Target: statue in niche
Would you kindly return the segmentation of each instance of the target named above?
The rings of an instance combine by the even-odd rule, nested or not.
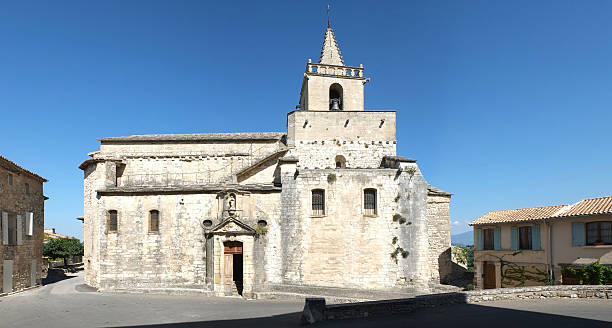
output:
[[[233,194],[229,194],[226,199],[226,208],[227,212],[230,217],[234,217],[237,215],[236,206],[236,195],[232,193]]]

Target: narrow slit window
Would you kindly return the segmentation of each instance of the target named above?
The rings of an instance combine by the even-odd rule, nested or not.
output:
[[[159,211],[155,210],[151,210],[150,213],[149,228],[149,232],[159,232]]]
[[[117,232],[118,222],[118,218],[117,211],[115,210],[109,210],[108,213],[108,232]]]
[[[364,192],[364,214],[367,215],[376,215],[377,213],[377,193],[376,189],[365,189]]]
[[[30,193],[30,188],[28,187],[30,187],[28,183],[25,183],[24,187],[24,191],[26,195],[29,195]]]
[[[325,215],[325,191],[321,189],[314,189],[316,190],[312,190],[312,215],[317,216],[321,216]]]

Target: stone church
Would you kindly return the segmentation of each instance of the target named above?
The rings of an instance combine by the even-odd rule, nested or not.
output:
[[[143,135],[102,138],[100,148],[78,167],[84,171],[84,208],[85,282],[101,290],[142,291],[193,291],[211,295],[242,295],[246,297],[264,297],[286,293],[305,295],[330,295],[423,290],[448,279],[451,270],[449,208],[451,195],[427,184],[415,160],[396,156],[396,111],[364,111],[364,87],[369,80],[364,74],[364,66],[345,66],[332,29],[327,28],[319,62],[307,61],[297,110],[288,112],[286,132]]]

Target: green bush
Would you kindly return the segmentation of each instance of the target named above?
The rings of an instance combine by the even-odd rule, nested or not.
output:
[[[579,280],[579,284],[595,285],[599,285],[608,284],[612,283],[612,267],[607,265],[602,265],[599,259],[592,264],[582,267],[574,267],[568,266],[562,268],[562,275],[570,277],[575,278]]]

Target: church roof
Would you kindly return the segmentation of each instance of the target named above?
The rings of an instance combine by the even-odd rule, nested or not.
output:
[[[328,27],[325,34],[324,41],[319,62],[322,64],[344,66],[344,63],[336,40],[332,28]]]
[[[107,137],[99,140],[103,143],[106,142],[127,142],[168,141],[214,141],[237,140],[279,140],[286,134],[281,132],[259,132],[255,133],[216,133],[194,134],[164,134],[142,135],[136,135],[117,137]]]

